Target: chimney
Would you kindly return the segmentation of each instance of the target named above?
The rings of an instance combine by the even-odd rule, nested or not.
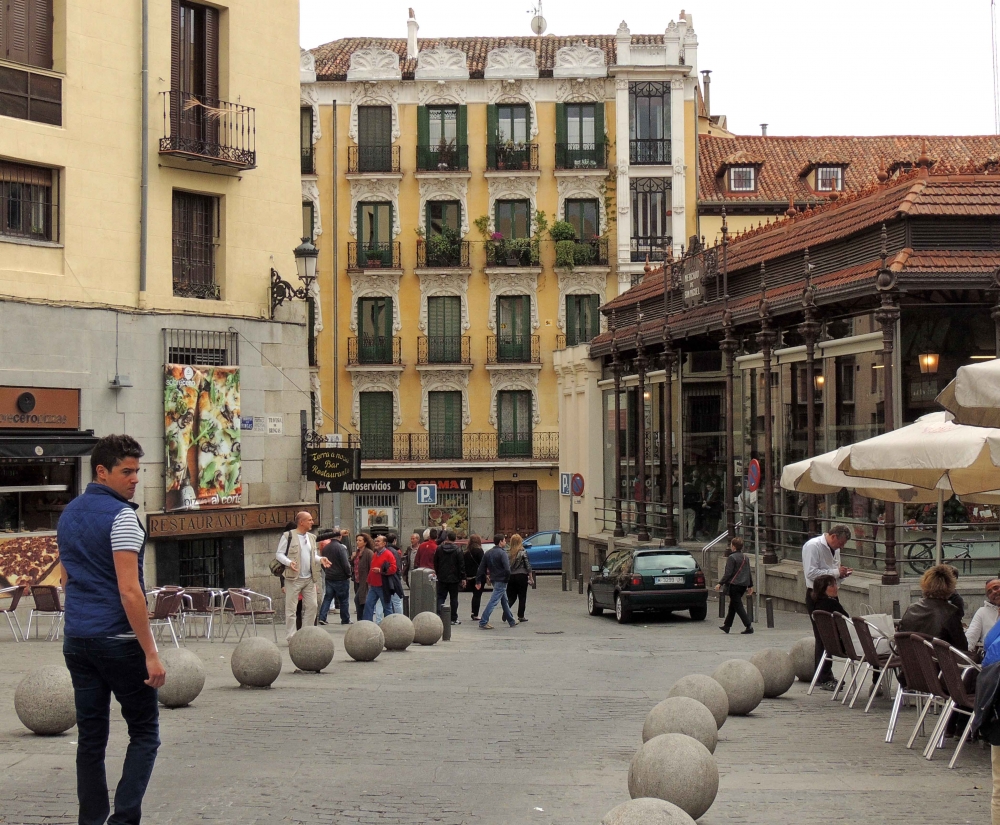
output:
[[[418,50],[417,35],[419,26],[415,18],[415,13],[413,9],[409,7],[409,18],[407,22],[407,59],[415,59],[418,55]]]
[[[701,73],[703,76],[703,97],[706,114],[709,118],[711,115],[710,98],[710,78],[711,70],[702,70]]]
[[[767,136],[767,130],[768,124],[766,123],[762,123],[760,124],[761,128],[761,135],[763,136]]]

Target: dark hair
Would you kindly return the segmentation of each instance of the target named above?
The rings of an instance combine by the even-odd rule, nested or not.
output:
[[[472,534],[469,538],[468,542],[466,546],[466,552],[468,552],[474,548],[481,550],[482,548],[481,544],[482,540],[478,534]]]
[[[743,539],[739,537],[734,537],[730,542],[733,552],[743,552],[744,543]]]
[[[98,466],[103,466],[109,472],[126,458],[141,459],[145,453],[137,440],[126,434],[116,434],[103,437],[96,442],[90,459],[92,474],[96,479]]]
[[[826,597],[827,591],[830,586],[836,584],[836,578],[831,575],[821,575],[814,580],[812,592],[812,597],[814,602]]]
[[[447,536],[447,540],[450,542],[455,542],[457,537],[455,532],[453,531],[448,531]]]
[[[390,532],[386,534],[386,540],[388,545],[396,546],[398,542],[398,538],[396,532]]]
[[[292,531],[297,529],[297,522],[293,521],[285,524],[284,531]]]
[[[372,549],[373,543],[371,535],[365,532],[361,532],[356,535],[362,539],[363,543],[367,549]]]
[[[956,577],[954,569],[950,565],[940,564],[928,569],[921,578],[920,584],[924,597],[946,600],[955,592]]]
[[[323,529],[318,532],[317,536],[317,540],[321,541],[329,539],[338,538],[339,540],[340,533],[331,529]]]
[[[495,533],[493,537],[493,541],[494,545],[500,545],[505,539],[504,534],[500,533]]]

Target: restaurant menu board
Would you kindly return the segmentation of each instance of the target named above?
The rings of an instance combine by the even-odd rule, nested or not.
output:
[[[242,492],[241,461],[240,377],[238,367],[214,367],[170,364],[166,366],[164,394],[166,461],[165,475],[166,495],[165,510],[169,511],[239,506]]]
[[[427,526],[456,532],[456,539],[468,539],[469,523],[469,506],[453,506],[443,505],[439,507],[428,507],[427,512]]]
[[[59,585],[59,555],[56,536],[52,534],[43,535],[25,535],[9,538],[0,537],[0,588],[17,586],[42,585]]]

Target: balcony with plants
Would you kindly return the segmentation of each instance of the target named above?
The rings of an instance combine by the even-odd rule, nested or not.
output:
[[[517,142],[509,139],[487,144],[487,169],[492,170],[523,171],[538,171],[539,167],[538,152],[538,145],[529,143]]]
[[[397,269],[401,267],[399,242],[386,242],[369,241],[365,242],[348,242],[348,269],[377,269],[382,268]]]
[[[447,140],[443,138],[437,143],[417,145],[417,171],[462,172],[468,171],[468,146],[458,143],[455,139]]]
[[[571,223],[564,221],[554,221],[549,230],[549,234],[554,243],[556,257],[555,264],[556,268],[572,269],[576,267],[595,266],[608,266],[608,243],[607,238],[599,236],[583,239],[578,238],[576,230]]]
[[[417,268],[425,269],[448,268],[466,268],[470,266],[469,257],[469,243],[462,240],[458,231],[445,225],[440,231],[426,236],[422,229],[418,230],[417,251]]]

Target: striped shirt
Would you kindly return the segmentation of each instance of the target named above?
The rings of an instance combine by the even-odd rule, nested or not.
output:
[[[135,511],[130,506],[124,506],[113,522],[110,536],[112,552],[130,551],[138,553],[143,544],[145,536]],[[116,635],[112,638],[127,639],[136,639],[136,634],[132,631]]]

